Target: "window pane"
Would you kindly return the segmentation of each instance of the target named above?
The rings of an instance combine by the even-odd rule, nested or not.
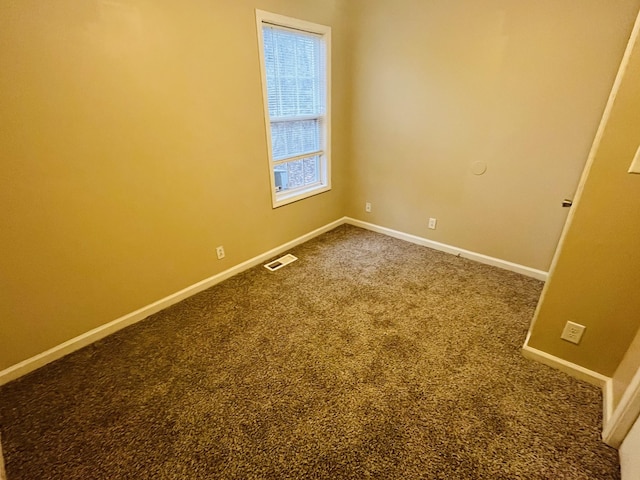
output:
[[[319,174],[319,156],[315,156],[309,158],[303,159],[304,179],[306,185],[314,184],[320,181]]]
[[[275,161],[320,150],[320,139],[321,133],[319,120],[304,120],[306,121],[276,122],[271,123],[271,134],[273,157]]]
[[[296,32],[280,29],[265,25],[263,30],[268,103],[270,117],[294,116],[299,115],[324,115],[324,81],[325,61],[321,37],[303,32]]]
[[[299,160],[295,161],[286,163],[288,170],[288,181],[289,179],[288,188],[296,188],[304,186],[304,175],[303,160]]]
[[[292,189],[299,188],[318,183],[320,182],[319,167],[319,156],[313,156],[278,165],[274,167],[274,171],[276,191],[280,192]]]

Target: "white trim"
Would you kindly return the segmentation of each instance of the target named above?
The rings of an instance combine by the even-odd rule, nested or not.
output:
[[[279,254],[339,226],[344,223],[344,217],[337,220],[244,262],[183,289],[175,293],[110,322],[100,326],[19,363],[0,371],[0,386],[7,383],[49,363],[135,323],[191,296],[207,289],[233,276],[257,265],[261,264]]]
[[[331,27],[257,9],[255,9],[260,69],[263,97],[263,106],[267,148],[269,175],[271,188],[272,206],[276,208],[331,190],[331,132],[332,90],[331,85],[332,81],[331,58],[332,44]],[[279,27],[283,27],[317,35],[321,38],[324,44],[325,76],[325,113],[312,117],[320,120],[322,132],[322,152],[319,156],[320,184],[308,185],[298,190],[277,192],[273,169],[276,165],[292,161],[292,157],[278,161],[274,161],[271,139],[271,120],[269,114],[267,86],[264,52],[264,41],[262,28],[264,23]],[[282,121],[279,117],[275,121]]]
[[[546,281],[548,273],[543,271],[504,260],[456,247],[431,240],[410,234],[405,233],[349,217],[345,217],[345,222],[352,225],[383,234],[396,238],[444,252],[459,256],[485,264],[495,266],[507,270],[522,274],[539,280]]]
[[[257,24],[260,31],[263,23],[267,23],[275,26],[291,28],[295,30],[299,30],[303,32],[310,33],[322,36],[323,35],[331,32],[331,27],[300,19],[266,11],[260,9],[256,9]]]
[[[311,157],[321,156],[325,153],[321,150],[318,151],[308,152],[296,156],[283,158],[277,160],[273,160],[273,166],[277,166],[282,164],[299,160]]]
[[[271,123],[273,123],[299,121],[313,120],[324,121],[325,114],[320,114],[316,115],[297,115],[274,117],[270,118]]]
[[[597,372],[587,369],[583,367],[529,346],[525,345],[522,349],[522,355],[526,358],[530,359],[554,368],[568,374],[573,377],[601,388],[605,391],[611,380],[610,378]]]
[[[614,408],[613,378],[610,378],[606,383],[605,387],[603,387],[603,431],[608,426],[613,414]]]
[[[278,192],[278,198],[277,202],[273,203],[273,208],[275,208],[310,197],[332,190],[330,186],[317,183],[318,184],[309,185],[293,190],[282,192]]]
[[[603,430],[603,440],[611,446],[618,448],[621,444],[636,420],[640,415],[640,369],[638,369],[619,402],[617,407],[606,423]]]

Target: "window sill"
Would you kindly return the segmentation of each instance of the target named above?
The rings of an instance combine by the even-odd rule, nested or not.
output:
[[[277,208],[309,197],[329,191],[332,187],[329,185],[314,185],[314,186],[292,192],[281,192],[273,194],[273,208]]]

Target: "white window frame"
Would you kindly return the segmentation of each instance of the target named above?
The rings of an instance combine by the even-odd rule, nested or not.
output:
[[[273,209],[278,207],[331,190],[331,27],[268,12],[256,9],[256,16],[261,76],[262,80],[265,126],[268,151],[268,163]],[[325,113],[321,117],[321,154],[319,160],[319,171],[320,181],[315,184],[280,192],[276,191],[274,167],[283,161],[274,161],[273,156],[271,129],[271,120],[269,112],[267,83],[264,53],[263,24],[270,24],[278,27],[296,30],[317,35],[322,38],[325,49],[325,85],[326,90],[325,101]],[[301,120],[310,119],[308,116],[290,117],[286,120]],[[293,157],[285,160],[292,161]],[[311,118],[319,118],[315,116]]]

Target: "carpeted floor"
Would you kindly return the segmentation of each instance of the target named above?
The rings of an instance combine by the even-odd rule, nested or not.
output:
[[[598,389],[522,357],[520,350],[543,284],[532,279],[349,226],[342,226],[291,251],[300,259],[275,273],[259,266],[1,388],[0,425],[9,480],[76,479],[619,479],[617,452],[600,442],[601,395]]]

